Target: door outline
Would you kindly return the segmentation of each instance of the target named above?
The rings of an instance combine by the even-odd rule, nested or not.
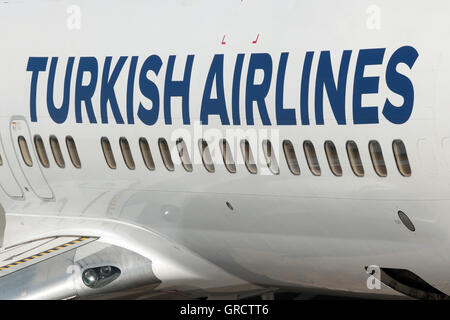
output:
[[[11,140],[16,157],[23,175],[28,185],[35,195],[39,198],[48,201],[55,200],[54,193],[43,172],[40,161],[38,161],[38,156],[33,145],[33,141],[27,119],[23,116],[11,116],[9,123],[9,127]],[[30,154],[34,155],[33,162],[35,162],[38,169],[41,175],[43,180],[51,193],[51,197],[45,197],[38,194],[29,179],[25,171],[23,166],[25,165],[22,160],[22,155],[18,153],[20,153],[19,147],[14,140],[13,136],[12,127],[14,121],[23,121],[26,127],[26,132],[30,143],[28,147]]]

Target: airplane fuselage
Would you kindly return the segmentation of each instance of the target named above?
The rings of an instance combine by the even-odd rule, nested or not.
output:
[[[103,241],[136,252],[152,261],[153,274],[161,281],[158,290],[201,291],[220,295],[270,288],[358,295],[398,296],[398,292],[383,284],[380,289],[367,287],[367,266],[410,270],[442,293],[449,294],[450,204],[450,115],[447,77],[450,71],[449,49],[445,42],[450,29],[446,15],[450,5],[444,1],[434,4],[402,1],[378,3],[379,24],[371,25],[372,14],[366,1],[273,2],[242,0],[220,2],[179,0],[161,2],[81,1],[68,11],[70,4],[45,1],[0,3],[1,48],[0,53],[0,154],[4,163],[0,168],[0,201],[4,209],[5,228],[0,237],[3,248],[49,236],[76,235],[99,237]],[[401,171],[392,145],[397,139],[405,144],[411,175]],[[383,154],[386,174],[379,174],[368,144],[378,141]],[[348,141],[356,142],[364,174],[358,175],[349,160]],[[334,172],[324,144],[330,140],[335,146],[342,174]],[[273,171],[265,160],[263,141],[271,141],[278,170]],[[221,140],[228,141],[236,170],[232,173],[224,163]],[[297,175],[289,165],[283,141],[292,142],[299,171]],[[180,137],[185,143],[193,170],[186,169],[177,148]],[[310,141],[315,148],[318,172],[312,169],[304,144]],[[256,173],[246,161],[242,140],[248,140],[256,165]],[[48,157],[46,168],[36,148],[36,136],[41,137]],[[154,169],[145,160],[140,139],[145,137],[154,163]],[[116,166],[107,160],[101,138],[108,138]],[[198,141],[207,140],[212,162],[207,165]],[[79,158],[79,166],[68,151],[67,137],[73,138]],[[415,227],[410,231],[399,217],[399,211],[406,214]],[[173,167],[168,164],[160,139],[166,139]],[[51,136],[58,140],[64,165],[55,153]],[[25,138],[30,154],[28,160],[18,140]],[[126,139],[133,162],[124,153],[121,137]]]

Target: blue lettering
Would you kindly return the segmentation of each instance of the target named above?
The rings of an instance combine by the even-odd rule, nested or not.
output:
[[[75,99],[75,115],[77,123],[82,123],[81,102],[84,101],[86,109],[90,123],[97,123],[93,109],[92,98],[95,92],[97,82],[98,74],[98,63],[96,57],[80,57],[79,64],[77,74],[76,82]],[[88,85],[83,85],[83,77],[84,73],[90,73],[90,80]]]
[[[246,115],[247,125],[254,125],[253,110],[253,101],[257,103],[263,125],[271,125],[269,117],[267,113],[265,98],[267,95],[270,88],[272,73],[272,60],[270,55],[266,53],[257,53],[251,55],[250,59],[246,85]],[[261,84],[254,84],[255,73],[257,69],[263,70],[264,74],[263,80]]]
[[[305,56],[303,67],[301,85],[300,99],[301,119],[302,125],[310,125],[309,116],[309,89],[310,77],[312,62],[314,56],[314,52],[307,52]]]
[[[133,56],[131,59],[127,85],[127,120],[128,124],[134,124],[134,85],[136,72],[136,68],[138,60],[138,56]]]
[[[30,117],[32,122],[37,122],[36,107],[37,85],[39,72],[47,70],[46,69],[48,57],[30,57],[28,61],[27,67],[27,71],[31,71],[32,75],[30,91]]]
[[[353,94],[353,120],[354,124],[364,124],[377,123],[379,122],[378,115],[378,106],[366,106],[362,107],[362,95],[365,94],[377,93],[379,89],[379,77],[364,77],[364,70],[366,65],[377,65],[382,64],[385,51],[384,47],[379,49],[368,49],[360,50],[358,56],[355,72]]]
[[[352,51],[350,50],[345,50],[342,55],[338,78],[337,87],[335,83],[332,70],[330,55],[330,51],[321,51],[317,72],[315,94],[315,108],[316,124],[320,125],[324,125],[323,110],[323,87],[325,86],[333,113],[336,120],[339,125],[346,125],[345,108],[345,101],[346,85],[349,63]]]
[[[404,63],[411,69],[418,57],[418,52],[412,46],[404,46],[395,51],[388,63],[386,71],[386,83],[390,90],[402,96],[404,100],[402,106],[394,106],[387,98],[382,112],[386,119],[395,124],[401,124],[407,121],[411,115],[414,102],[414,88],[412,83],[409,78],[397,72],[396,68],[399,63]]]
[[[295,109],[283,109],[284,84],[285,76],[287,62],[289,53],[285,52],[281,54],[278,68],[276,84],[276,117],[278,125],[296,125],[296,120]]]
[[[68,59],[65,76],[64,85],[64,95],[62,104],[60,108],[56,108],[53,101],[54,93],[54,83],[58,57],[53,57],[51,61],[50,69],[49,73],[47,89],[47,106],[49,114],[53,121],[60,124],[66,121],[68,114],[69,108],[70,94],[70,90],[71,80],[74,62],[75,57],[69,57]]]
[[[240,90],[241,76],[243,64],[243,62],[245,54],[238,54],[236,60],[236,62],[233,76],[232,95],[232,110],[233,124],[236,125],[240,125],[240,109],[239,111],[240,103]]]
[[[139,104],[138,113],[139,118],[143,123],[147,125],[151,125],[155,124],[157,120],[159,115],[160,103],[160,98],[158,88],[155,83],[148,79],[147,74],[149,71],[153,71],[157,76],[162,66],[162,61],[160,57],[156,55],[150,55],[144,62],[140,73],[139,80],[139,84],[140,90],[145,97],[149,99],[152,103],[152,109],[146,109],[142,103]]]
[[[174,55],[169,56],[169,57],[165,80],[164,93],[164,116],[166,124],[172,124],[171,113],[171,97],[177,96],[182,97],[182,106],[183,124],[190,124],[189,107],[189,98],[190,84],[191,74],[194,57],[194,55],[188,55],[185,68],[183,80],[181,81],[173,81],[172,79],[175,60],[176,56]]]
[[[114,86],[126,61],[128,57],[122,55],[119,59],[110,77],[108,77],[110,72],[112,57],[106,57],[103,72],[101,87],[101,97],[100,101],[101,111],[101,119],[102,123],[108,123],[107,104],[109,100],[110,106],[114,117],[117,124],[124,124],[124,121],[121,115],[114,90]]]
[[[230,125],[229,119],[227,114],[224,90],[223,74],[224,54],[214,56],[207,78],[204,90],[202,101],[200,119],[201,123],[207,125],[208,123],[208,116],[212,114],[219,115],[221,120],[221,123],[225,125]],[[217,98],[212,100],[211,96],[212,88],[214,81],[215,78]]]

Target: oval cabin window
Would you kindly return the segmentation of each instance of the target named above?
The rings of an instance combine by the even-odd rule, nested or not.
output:
[[[382,177],[386,177],[387,175],[387,170],[384,159],[382,151],[380,144],[377,141],[373,140],[369,142],[369,150],[372,162],[374,169],[378,176]]]
[[[66,139],[66,144],[71,161],[74,167],[79,169],[80,167],[81,169],[81,163],[76,146],[74,139],[70,136],[67,136]]]
[[[270,170],[274,175],[278,175],[280,172],[277,160],[275,154],[274,154],[271,142],[268,140],[264,140],[262,143],[263,150],[265,158],[267,165]]]
[[[199,142],[199,148],[201,155],[203,164],[205,168],[208,172],[212,173],[216,170],[215,169],[212,159],[211,154],[209,150],[208,144],[204,139],[200,139]]]
[[[364,175],[364,170],[362,162],[358,148],[355,142],[353,141],[348,141],[346,145],[347,152],[349,160],[352,170],[356,176],[361,177],[365,176]]]
[[[170,150],[167,142],[166,139],[162,138],[161,137],[158,141],[160,152],[163,162],[165,166],[168,171],[174,171],[174,166],[170,152]]]
[[[394,156],[396,161],[397,167],[399,171],[403,176],[407,177],[411,176],[411,169],[409,161],[404,143],[400,140],[394,140],[393,142],[393,146]]]
[[[257,172],[257,168],[249,142],[246,140],[242,140],[241,143],[241,150],[244,160],[247,170],[252,174],[256,174]]]
[[[144,163],[149,170],[155,170],[155,166],[154,162],[149,145],[146,139],[144,138],[140,138],[139,140],[139,144]]]
[[[57,140],[56,136],[52,135],[50,138],[50,144],[53,156],[55,161],[58,166],[58,167],[63,168],[65,167],[65,163],[60,147],[58,139]]]
[[[220,146],[223,160],[226,168],[230,173],[236,173],[236,167],[230,147],[228,143],[224,138],[220,142]]]
[[[295,151],[294,147],[291,141],[287,140],[283,140],[283,149],[286,160],[288,167],[292,174],[296,175],[300,175],[300,169]]]
[[[50,167],[49,162],[49,161],[45,147],[42,139],[40,135],[35,135],[34,138],[34,142],[38,157],[40,162],[43,167],[48,168]]]
[[[135,164],[131,151],[128,141],[125,137],[121,137],[119,140],[119,142],[123,158],[126,165],[130,170],[135,170]]]
[[[103,152],[107,165],[112,169],[116,169],[116,163],[113,152],[110,143],[108,139],[109,138],[103,137],[101,139],[101,144]]]
[[[342,170],[336,148],[333,142],[331,141],[326,141],[324,147],[325,147],[325,151],[330,169],[335,176],[342,176]]]
[[[178,151],[182,165],[187,172],[192,172],[193,170],[193,166],[191,161],[189,155],[186,144],[182,138],[179,138],[176,143]]]
[[[307,162],[309,167],[312,174],[316,176],[320,176],[321,174],[321,170],[317,157],[313,143],[310,141],[305,141],[303,145],[304,150]]]
[[[25,164],[30,167],[34,164],[33,163],[26,139],[22,136],[19,136],[18,139],[19,148],[21,152],[22,157]]]

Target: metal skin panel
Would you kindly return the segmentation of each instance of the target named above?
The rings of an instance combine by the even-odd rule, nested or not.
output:
[[[57,237],[48,239],[48,241],[32,241],[23,245],[18,245],[10,249],[7,249],[0,254],[0,278],[8,274],[16,272],[22,269],[51,258],[64,252],[96,240],[96,238],[84,237],[80,237]]]
[[[137,254],[122,248],[98,242],[92,242],[88,244],[65,252],[7,275],[0,277],[0,299],[70,299],[92,297],[90,298],[101,297],[121,292],[121,297],[125,297],[129,294],[138,294],[141,290],[150,291],[160,282],[152,272],[151,261]],[[88,288],[82,281],[83,270],[99,266],[115,266],[121,270],[120,276],[105,286],[99,289]]]

